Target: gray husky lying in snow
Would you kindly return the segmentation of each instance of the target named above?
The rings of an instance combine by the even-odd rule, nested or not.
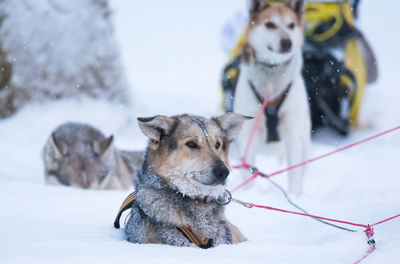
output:
[[[223,244],[239,243],[246,240],[239,230],[226,219],[224,213],[224,202],[228,201],[228,196],[224,186],[229,173],[228,164],[228,153],[231,142],[238,134],[244,121],[250,118],[235,114],[227,114],[211,119],[183,114],[174,117],[158,116],[147,118],[138,118],[140,129],[150,139],[142,166],[137,172],[134,182],[136,191],[136,197],[133,203],[130,217],[125,227],[127,240],[134,243],[158,243],[179,246],[196,246],[190,236],[195,236],[202,241],[208,241],[207,245],[198,245],[205,248]]]
[[[97,129],[87,124],[76,123],[68,122],[57,127],[48,138],[42,153],[45,167],[46,183],[52,185],[64,185],[87,189],[126,189],[132,186],[134,174],[138,165],[143,158],[143,152],[138,152],[120,151],[114,147],[114,141],[113,136],[106,137]]]

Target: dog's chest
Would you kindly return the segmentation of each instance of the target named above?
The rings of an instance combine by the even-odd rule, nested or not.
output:
[[[246,70],[247,79],[248,82],[252,82],[257,91],[260,95],[264,96],[268,93],[273,98],[278,96],[283,93],[286,88],[288,83],[290,82],[292,78],[289,73],[289,66],[277,66],[277,68],[266,68],[256,64],[257,65],[249,65]]]
[[[212,219],[219,218],[223,213],[223,208],[219,205],[215,203],[206,203],[195,201],[193,206],[192,208],[194,215],[198,218],[203,218],[204,220],[208,219]]]
[[[186,212],[192,220],[193,227],[192,225],[193,230],[201,236],[204,237],[214,238],[218,232],[221,221],[224,219],[223,215],[224,211],[223,207],[217,204],[213,203],[204,203],[200,201],[194,201],[192,205],[187,205]]]

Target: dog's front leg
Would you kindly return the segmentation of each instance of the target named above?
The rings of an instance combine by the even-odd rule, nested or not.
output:
[[[164,243],[172,246],[185,247],[197,247],[196,245],[192,243],[180,233],[176,227],[163,225],[160,224],[157,228],[158,230],[158,236],[160,240]]]
[[[246,237],[244,236],[238,228],[229,221],[226,219],[225,221],[229,228],[229,230],[231,234],[232,239],[231,243],[234,244],[241,243],[247,241]]]
[[[301,136],[297,135],[293,133],[289,133],[285,143],[286,153],[288,164],[288,166],[292,166],[300,163],[306,160],[309,146],[309,140]],[[288,191],[298,196],[302,195],[303,189],[303,179],[305,171],[305,166],[300,167],[295,169],[290,170],[288,174]]]

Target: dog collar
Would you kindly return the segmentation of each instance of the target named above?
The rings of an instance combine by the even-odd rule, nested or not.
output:
[[[253,56],[255,63],[265,68],[272,69],[270,70],[275,69],[280,66],[286,66],[291,62],[292,58],[291,56],[287,61],[285,61],[282,63],[270,63],[259,60],[256,55],[255,50],[253,53]]]
[[[267,137],[266,142],[275,142],[281,140],[277,129],[279,121],[278,111],[283,103],[289,92],[292,85],[291,81],[287,86],[285,90],[274,100],[268,103],[264,110],[264,112],[266,119]],[[248,80],[249,85],[258,101],[262,105],[265,99],[259,94],[251,80]]]
[[[285,66],[287,66],[291,61],[291,57],[290,59],[282,63],[278,64],[269,63],[258,60],[255,60],[256,64],[257,64],[265,68],[272,69],[274,69],[282,65]]]
[[[192,243],[196,245],[201,248],[206,249],[212,247],[213,243],[213,239],[208,238],[202,239],[197,236],[190,228],[186,227],[176,227],[179,232],[187,239]],[[117,229],[121,228],[120,227],[120,219],[123,212],[129,209],[131,209],[134,202],[136,198],[136,192],[133,192],[127,196],[123,202],[114,221],[114,227]]]

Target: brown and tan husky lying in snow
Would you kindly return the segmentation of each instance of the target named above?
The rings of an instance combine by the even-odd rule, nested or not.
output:
[[[133,203],[130,216],[125,227],[125,233],[128,241],[135,243],[158,243],[179,246],[196,246],[179,230],[188,229],[202,240],[207,238],[211,247],[221,244],[230,244],[245,241],[244,237],[237,228],[228,221],[224,214],[224,201],[229,200],[225,187],[226,180],[229,173],[228,156],[229,148],[233,139],[237,136],[244,121],[250,118],[235,114],[228,114],[210,119],[185,114],[171,117],[159,116],[138,119],[141,130],[149,138],[149,142],[144,160],[135,177],[134,183],[136,192],[136,198]]]

